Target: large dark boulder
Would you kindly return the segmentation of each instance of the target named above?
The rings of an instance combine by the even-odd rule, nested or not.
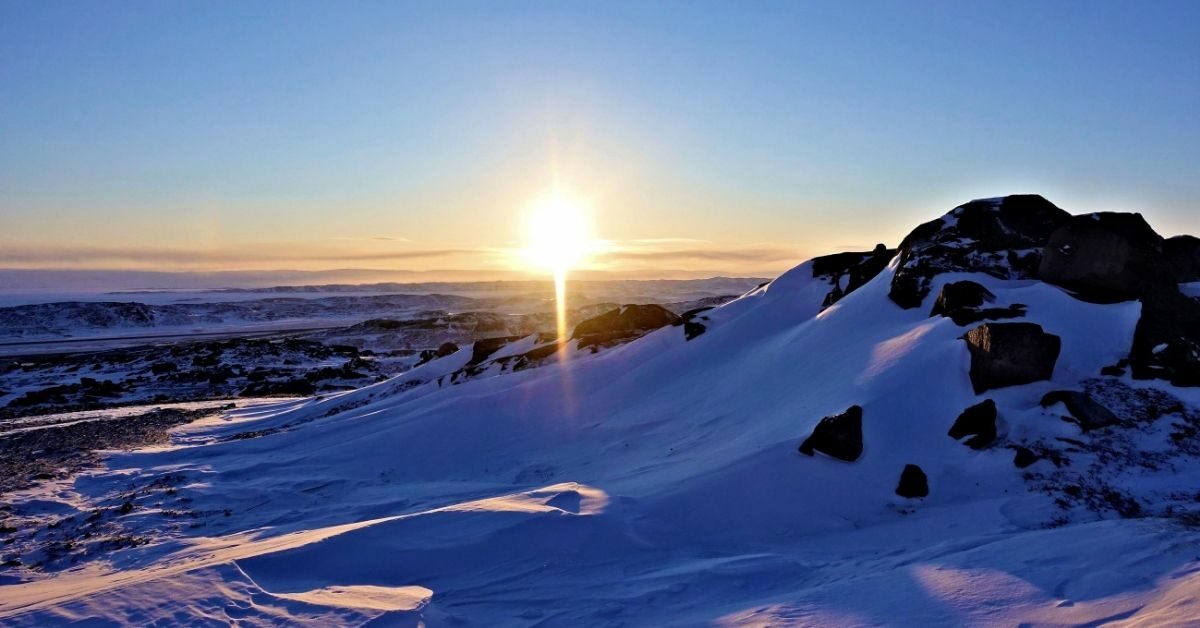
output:
[[[1042,251],[1050,235],[1070,218],[1069,214],[1038,195],[1013,195],[1008,197],[972,201],[953,210],[944,217],[921,225],[912,231],[900,245],[897,270],[893,277],[889,297],[904,309],[919,307],[929,292],[932,277],[945,272],[981,272],[1003,279],[1024,279],[1036,277]]]
[[[970,447],[977,450],[986,448],[997,439],[997,408],[994,400],[988,399],[980,403],[966,408],[957,418],[948,432],[949,437],[959,440],[967,436],[972,436],[964,443]]]
[[[895,255],[896,250],[888,248],[880,242],[872,251],[860,252],[845,252],[814,258],[812,262],[812,270],[814,278],[823,278],[830,282],[834,288],[824,297],[823,307],[827,307],[866,284],[883,270]]]
[[[1030,449],[1022,446],[1014,446],[1015,452],[1013,463],[1017,468],[1023,469],[1028,467],[1040,460],[1039,456]]]
[[[1162,290],[1144,295],[1141,299],[1142,306],[1141,315],[1135,329],[1129,360],[1133,378],[1138,379],[1160,378],[1168,380],[1176,386],[1200,386],[1200,302],[1181,293],[1177,290]]]
[[[1200,281],[1200,238],[1188,235],[1182,235],[1166,239],[1163,243],[1163,253],[1175,276],[1175,280],[1180,283]]]
[[[991,389],[1050,379],[1061,348],[1061,339],[1055,335],[1045,333],[1040,325],[1032,323],[985,323],[971,330],[964,337],[971,355],[970,378],[976,394]]]
[[[1056,390],[1048,393],[1041,398],[1040,405],[1044,407],[1049,407],[1057,403],[1063,403],[1071,414],[1071,418],[1084,432],[1117,424],[1121,421],[1110,411],[1086,393],[1078,391]]]
[[[907,498],[917,498],[926,497],[929,493],[927,476],[919,466],[912,464],[907,464],[903,470],[897,487],[895,491],[897,495]]]
[[[985,303],[994,302],[996,296],[985,287],[976,282],[964,280],[957,282],[949,282],[943,285],[935,301],[934,306],[930,312],[930,316],[940,315],[945,316],[950,312],[966,308],[979,308]]]
[[[1042,280],[1071,290],[1084,300],[1105,303],[1135,299],[1151,290],[1174,289],[1174,273],[1163,255],[1163,240],[1146,222],[1140,214],[1104,212],[1073,217],[1051,235],[1043,252],[1038,274]]]
[[[1005,307],[982,307],[986,303],[992,303],[996,296],[980,284],[967,280],[963,281],[946,283],[942,286],[929,316],[941,316],[950,318],[958,325],[965,325],[983,320],[1013,318],[1024,316],[1025,305],[1015,304]]]
[[[861,456],[863,449],[862,426],[862,407],[855,405],[847,409],[844,413],[823,418],[816,426],[811,434],[799,447],[799,453],[811,456],[817,451],[844,461],[853,462]]]

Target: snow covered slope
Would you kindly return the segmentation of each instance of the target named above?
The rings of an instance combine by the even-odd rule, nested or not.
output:
[[[184,620],[455,625],[692,625],[705,623],[847,625],[1078,624],[1125,620],[1151,625],[1200,618],[1200,540],[1196,513],[1200,390],[1100,372],[1127,357],[1141,310],[1140,302],[1088,303],[1062,288],[1030,278],[1000,278],[976,265],[970,273],[939,266],[921,307],[905,309],[889,298],[900,257],[875,277],[822,310],[832,284],[806,263],[730,303],[697,314],[698,335],[673,325],[597,355],[568,348],[564,363],[448,383],[471,357],[466,349],[384,382],[350,393],[235,412],[223,422],[186,427],[174,449],[113,454],[107,471],[79,479],[61,501],[115,512],[133,485],[132,507],[112,516],[150,542],[55,572],[29,572],[0,589],[0,617],[14,624],[41,625],[93,615],[135,624]],[[975,392],[966,332],[978,326],[927,313],[945,284],[975,281],[999,304],[1023,304],[1022,322],[1036,323],[1062,341],[1049,379]],[[852,462],[796,452],[820,421],[860,406],[862,454]],[[975,450],[946,434],[963,410],[987,399],[999,408],[994,442]],[[1053,390],[1085,391],[1119,417],[1119,425],[1083,432],[1079,410],[1040,401]],[[906,465],[917,465],[927,479],[927,497],[903,498],[895,490]],[[186,525],[167,526],[163,515],[183,499],[192,514]],[[1024,469],[1013,462],[1022,453],[1034,458]]]

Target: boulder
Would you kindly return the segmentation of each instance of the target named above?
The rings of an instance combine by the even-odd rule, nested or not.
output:
[[[956,282],[951,282],[944,284],[935,301],[934,308],[930,311],[930,316],[940,315],[947,316],[949,312],[965,308],[979,308],[985,303],[995,302],[995,295],[979,283],[967,280]]]
[[[895,491],[897,495],[907,498],[917,498],[926,497],[929,493],[927,476],[919,466],[912,464],[907,464],[902,471],[898,485]]]
[[[1007,197],[972,201],[953,210],[942,218],[920,225],[909,234],[900,245],[897,269],[893,276],[889,296],[896,304],[906,309],[919,307],[929,292],[932,277],[945,272],[981,272],[1003,279],[1023,279],[1036,278],[1042,252],[1050,235],[1071,216],[1039,195],[1014,195]]]
[[[799,452],[810,457],[817,451],[844,461],[853,462],[861,456],[863,449],[862,426],[862,408],[856,405],[850,407],[843,413],[823,418],[815,427],[812,433],[799,447]]]
[[[1105,407],[1097,402],[1089,395],[1081,391],[1056,390],[1048,393],[1041,398],[1040,405],[1044,407],[1049,407],[1057,403],[1063,403],[1071,414],[1074,421],[1085,431],[1102,428],[1120,423],[1119,419]]]
[[[812,263],[813,278],[824,278],[832,283],[833,289],[825,296],[822,307],[827,307],[866,284],[883,270],[895,255],[896,250],[888,248],[880,242],[872,251],[860,252],[846,252],[813,258]],[[844,284],[842,277],[846,277]]]
[[[1071,290],[1080,298],[1091,302],[1108,303],[1135,299],[1151,290],[1167,287],[1174,288],[1174,273],[1163,254],[1163,240],[1146,222],[1140,214],[1104,212],[1073,217],[1051,235],[1044,249],[1037,273],[1042,280]]]
[[[994,442],[997,437],[997,410],[995,402],[991,398],[980,403],[966,408],[957,418],[948,433],[949,437],[959,440],[966,436],[972,436],[964,443],[973,449],[984,449]]]
[[[1040,325],[1032,323],[985,323],[971,330],[964,337],[971,357],[970,378],[976,394],[995,388],[1029,383],[1051,378],[1061,347],[1061,339],[1055,335],[1045,333]]]
[[[1040,459],[1038,455],[1028,448],[1020,446],[1016,446],[1013,462],[1016,467],[1022,469],[1032,465]]]
[[[1200,281],[1200,238],[1188,235],[1182,235],[1166,239],[1163,243],[1163,252],[1168,264],[1171,268],[1177,282],[1183,283]]]
[[[1156,378],[1168,380],[1175,386],[1200,386],[1200,302],[1181,293],[1177,289],[1151,292],[1141,298],[1141,315],[1135,329],[1129,360],[1132,376],[1136,379],[1147,379]]]
[[[995,295],[980,284],[968,280],[943,284],[941,289],[930,312],[930,316],[941,316],[951,318],[956,324],[961,326],[987,319],[995,319],[1014,318],[1024,316],[1025,305],[1018,304],[1004,307],[985,308],[981,306],[995,300]]]

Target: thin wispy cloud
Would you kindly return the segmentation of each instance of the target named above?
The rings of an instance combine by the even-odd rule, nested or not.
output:
[[[714,263],[734,265],[742,267],[776,268],[787,262],[797,261],[797,252],[790,248],[768,243],[753,244],[740,246],[721,246],[702,239],[677,237],[679,238],[644,238],[619,241],[612,240],[604,241],[592,257],[597,264],[605,266],[628,266],[647,265],[660,266],[667,264],[690,266],[699,263]]]
[[[709,242],[708,240],[692,238],[672,237],[665,237],[661,238],[640,238],[631,240],[631,242],[642,244],[673,244],[696,243],[705,243]]]
[[[193,266],[234,265],[263,263],[306,262],[400,261],[484,255],[489,252],[477,249],[457,248],[393,251],[351,252],[306,249],[302,247],[290,247],[286,250],[252,247],[240,249],[179,249],[148,247],[46,247],[28,248],[6,247],[0,251],[0,265],[11,266],[43,265],[50,267],[77,266],[98,266],[108,264],[123,264],[178,266]]]
[[[631,261],[681,261],[688,260],[754,263],[771,263],[796,259],[796,254],[793,250],[778,248],[722,249],[694,249],[650,251],[626,250],[608,251],[596,255],[600,260],[613,262],[618,261],[626,262]]]
[[[414,241],[406,237],[394,236],[338,236],[329,239],[336,241],[380,241],[404,243],[411,243]]]

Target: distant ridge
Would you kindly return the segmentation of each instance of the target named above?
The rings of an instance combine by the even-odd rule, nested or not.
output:
[[[203,271],[79,270],[41,269],[0,269],[0,292],[105,292],[124,291],[294,289],[309,286],[399,285],[424,284],[515,281],[541,281],[537,275],[515,271],[487,270],[442,270],[420,271],[365,269],[341,269],[314,271],[289,270]],[[720,271],[657,270],[653,271],[578,271],[572,278],[583,281],[608,281],[687,280],[719,278],[730,274]],[[747,275],[751,277],[768,277],[777,275],[774,270]]]

